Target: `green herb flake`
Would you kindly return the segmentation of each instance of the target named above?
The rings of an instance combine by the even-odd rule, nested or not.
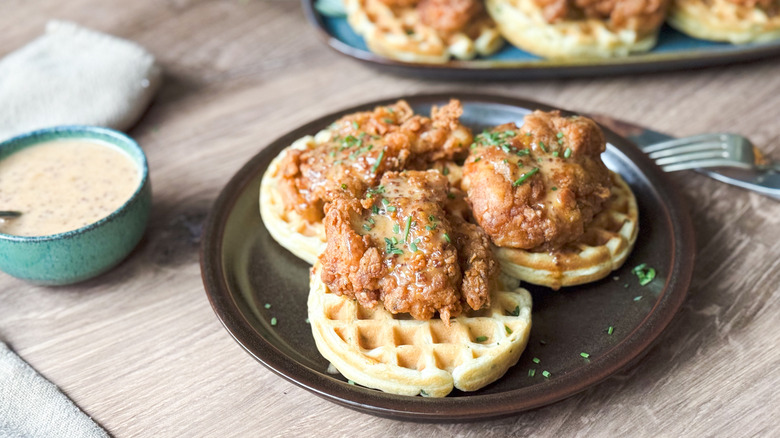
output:
[[[557,191],[558,189],[558,188],[554,186],[550,189],[553,191]]]
[[[637,276],[639,280],[640,285],[644,286],[650,283],[656,276],[656,272],[654,268],[648,267],[646,263],[643,263],[633,268],[631,272]]]
[[[558,132],[556,135],[557,138],[560,139],[565,135],[562,132]]]
[[[373,214],[377,214],[379,213],[379,209],[378,206],[374,205],[372,207],[372,212]]]
[[[525,156],[530,154],[530,150],[528,149],[521,149],[516,152],[516,155],[521,156]]]
[[[608,335],[612,335],[614,331],[614,327],[613,326],[609,326],[607,330]]]
[[[357,130],[359,129],[359,125],[356,121],[352,121],[352,125],[353,129]]]
[[[400,228],[398,224],[396,223],[394,223],[393,226],[393,232],[397,234],[400,233]]]
[[[640,301],[642,298],[642,296],[638,296],[634,297],[633,301]]]
[[[539,141],[538,143],[539,147],[543,150],[543,152],[547,153],[548,151],[543,141]]]
[[[420,391],[420,395],[424,397],[428,396],[427,392],[425,390],[421,389]]]
[[[442,169],[442,174],[445,176],[447,176],[450,172],[448,167],[444,166]]]
[[[451,239],[449,235],[447,234],[449,233],[444,233],[443,236],[445,240],[449,243],[451,243]]]
[[[448,192],[447,195],[448,199],[455,199],[455,194],[451,192]]]
[[[394,206],[390,206],[386,207],[386,209],[388,212],[394,212],[398,209]]]
[[[504,164],[508,164],[508,160],[507,159],[503,159],[502,161]]]
[[[411,227],[412,217],[411,215],[407,217],[405,225],[404,234],[404,242],[408,242],[409,233]]]
[[[567,147],[564,152],[564,158],[568,159],[571,155],[572,154],[572,150],[571,149]]]
[[[412,252],[417,252],[418,250],[416,243],[414,241],[409,243],[409,247]]]
[[[363,224],[363,229],[367,231],[371,231],[372,229],[372,227],[368,224]]]
[[[488,337],[486,336],[479,336],[475,338],[476,343],[477,342],[480,343],[484,342],[488,340]]]
[[[355,385],[355,382],[352,380],[348,380],[347,383],[351,385]]]
[[[521,175],[517,180],[513,182],[513,186],[518,186],[522,184],[529,178],[539,171],[539,168],[537,167]]]
[[[542,375],[546,378],[550,378],[551,374],[548,371],[544,370],[543,372],[542,370]]]
[[[384,198],[381,201],[384,206],[386,206],[390,204],[390,201],[388,199]]]
[[[384,152],[384,148],[380,153],[376,161],[372,167],[371,171],[375,174],[384,156],[385,150]]]
[[[505,330],[508,336],[509,335],[510,335],[514,332],[509,327],[505,325]]]
[[[529,369],[528,374],[529,377],[534,377],[535,375],[536,370],[532,368],[533,369]]]
[[[473,161],[473,163],[476,163],[480,161],[481,159],[481,157],[475,157]]]
[[[559,151],[553,151],[552,156],[557,158],[558,156],[559,158]]]
[[[588,353],[582,352],[581,351],[580,356],[586,359],[588,359],[590,355]]]
[[[310,324],[310,321],[308,317],[305,319],[305,323],[307,324]]]
[[[278,321],[276,317],[272,317],[270,321],[270,323],[272,326],[276,326]]]
[[[271,304],[269,303],[265,303],[264,306],[265,309],[269,309],[271,308]]]
[[[388,118],[384,118],[383,121],[384,123],[388,124],[392,124],[395,122],[392,119]]]
[[[540,359],[536,357],[535,357],[531,360],[535,363],[538,364],[540,363]]]
[[[520,312],[520,308],[519,305],[515,307],[511,313],[512,316],[519,316]]]
[[[345,190],[347,189],[347,185],[344,183],[342,183],[341,186],[342,189]]]

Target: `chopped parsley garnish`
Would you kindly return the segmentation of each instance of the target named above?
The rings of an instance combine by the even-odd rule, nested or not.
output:
[[[488,337],[486,336],[479,336],[475,338],[475,340],[476,342],[481,343],[487,341]]]
[[[363,229],[367,231],[371,231],[372,229],[372,227],[368,224],[363,224]]]
[[[372,212],[373,214],[377,214],[379,213],[379,209],[378,206],[374,205],[372,207]]]
[[[564,152],[563,156],[568,159],[571,155],[572,154],[572,150],[571,149],[567,147]]]
[[[513,182],[513,186],[518,186],[524,183],[526,180],[539,171],[539,168],[537,167],[521,175],[517,180]]]
[[[609,328],[607,330],[608,335],[612,335],[614,331],[614,327],[613,326],[609,326]]]
[[[556,135],[557,138],[560,139],[565,135],[562,132],[558,132]]]
[[[536,357],[535,357],[531,360],[535,363],[538,364],[540,363],[540,359]]]
[[[503,159],[502,161],[504,164],[508,164],[508,160],[507,159]]]
[[[418,249],[416,243],[417,241],[413,241],[409,243],[409,247],[412,252],[416,252]]]
[[[408,239],[411,226],[412,219],[411,215],[407,217],[405,225],[404,234],[404,242],[408,242],[409,240]]]
[[[545,378],[549,378],[551,375],[548,371],[544,370],[543,372],[542,370],[542,374]]]
[[[650,283],[656,276],[656,272],[654,268],[648,267],[646,263],[643,263],[633,268],[631,272],[637,276],[639,280],[640,285],[644,286]]]
[[[636,303],[636,301],[640,301],[642,298],[642,296],[637,296],[633,299]]]
[[[359,124],[356,121],[352,121],[352,127],[356,130],[360,129],[359,128]]]
[[[539,141],[538,144],[543,151],[543,152],[547,153],[548,151],[543,141]]]
[[[380,194],[385,192],[385,187],[382,185],[380,185],[375,188],[369,188],[367,191],[367,198],[371,198],[374,194]]]
[[[389,200],[385,198],[384,198],[381,200],[382,204],[386,206],[390,204]]]
[[[394,223],[393,226],[393,232],[397,234],[400,233],[400,228],[398,224],[396,223]]]
[[[372,167],[371,171],[375,174],[384,156],[384,148],[380,153],[376,161]]]
[[[445,240],[449,243],[451,243],[451,240],[449,235],[447,234],[449,233],[444,233],[443,236]]]
[[[455,199],[455,194],[451,192],[448,192],[447,195],[448,198],[451,199]]]
[[[521,149],[516,152],[516,155],[521,156],[529,155],[530,154],[530,150],[528,149]]]
[[[270,323],[272,326],[276,326],[278,321],[276,317],[272,317],[270,321]]]
[[[531,368],[533,369],[529,369],[528,374],[529,377],[534,377],[535,375],[535,369]]]
[[[386,206],[386,211],[390,212],[394,212],[398,209],[394,206],[388,206],[387,208]]]
[[[519,305],[515,307],[515,308],[511,313],[512,316],[519,316],[520,312],[520,308]]]
[[[557,191],[558,188],[554,186],[550,189],[553,191]]]
[[[265,303],[264,306],[265,309],[269,309],[271,308],[271,304],[269,303]]]
[[[442,174],[445,176],[447,176],[450,172],[448,167],[446,166],[445,165],[442,169]]]
[[[505,325],[505,329],[507,334],[509,335],[513,333],[513,332],[509,327]]]
[[[420,395],[423,396],[428,396],[427,392],[425,390],[421,389],[420,391]]]
[[[341,188],[345,190],[347,189],[347,185],[343,183],[341,184]]]
[[[553,151],[552,155],[553,157],[557,157],[559,156],[559,152],[557,151]]]
[[[588,353],[582,352],[581,351],[580,356],[586,359],[589,358],[590,355]]]
[[[389,118],[385,118],[383,119],[384,123],[388,124],[392,124],[395,122],[391,119]]]
[[[347,383],[351,385],[355,385],[355,382],[352,380],[348,380]]]
[[[397,244],[397,240],[393,238],[393,240],[389,239],[390,238],[385,238],[386,246],[386,253],[391,254],[401,255],[403,254],[403,250],[394,246]]]
[[[475,157],[473,161],[473,163],[475,163],[481,160],[481,157]]]

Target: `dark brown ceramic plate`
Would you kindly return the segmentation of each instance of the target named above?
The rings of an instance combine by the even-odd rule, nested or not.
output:
[[[437,79],[524,79],[611,75],[655,72],[668,70],[697,68],[776,57],[780,52],[780,40],[767,42],[736,45],[695,39],[679,32],[668,26],[663,26],[659,34],[658,43],[651,51],[622,58],[565,59],[561,60],[543,59],[507,44],[495,54],[466,61],[453,60],[444,64],[436,65],[395,61],[369,51],[362,37],[355,33],[339,10],[322,12],[315,6],[318,1],[331,5],[327,9],[340,8],[338,0],[301,0],[304,13],[322,41],[333,49],[340,53],[391,73]]]
[[[230,181],[219,196],[208,219],[202,245],[201,266],[204,285],[213,309],[227,330],[248,353],[277,374],[329,400],[357,410],[383,416],[426,421],[465,421],[503,416],[552,403],[591,387],[642,356],[671,320],[683,302],[691,278],[694,254],[692,225],[678,194],[655,164],[626,139],[606,130],[609,145],[604,157],[607,166],[621,174],[636,194],[640,212],[640,231],[636,247],[624,266],[604,281],[557,291],[529,285],[534,300],[533,327],[528,347],[516,365],[498,381],[472,394],[455,391],[444,399],[398,396],[349,384],[342,376],[327,373],[328,362],[318,354],[307,321],[308,265],[275,243],[264,227],[258,211],[258,191],[263,172],[274,157],[295,139],[317,132],[342,115],[395,101],[391,99],[369,103],[324,116],[277,139],[252,158]],[[463,122],[475,130],[511,121],[518,121],[532,109],[550,110],[547,106],[528,101],[503,97],[455,93],[404,97],[418,112],[427,113],[431,105],[445,103],[451,97],[460,98],[464,106]],[[648,286],[640,286],[630,268],[643,262],[657,269],[658,276]],[[529,369],[535,369],[535,376],[529,377]],[[551,374],[547,379],[541,373],[545,370]],[[589,354],[588,360],[581,356],[582,351]]]

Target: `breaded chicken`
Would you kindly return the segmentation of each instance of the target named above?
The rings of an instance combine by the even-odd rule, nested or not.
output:
[[[525,117],[523,126],[519,129],[513,124],[503,125],[478,135],[464,166],[463,183],[476,220],[497,246],[523,249],[548,250],[559,248],[583,235],[585,227],[601,209],[610,196],[610,173],[599,156],[607,148],[602,130],[591,120],[583,117],[562,117],[558,111],[548,112],[536,111]]]
[[[461,103],[455,99],[445,106],[432,109],[432,118],[416,115],[405,101],[400,101],[392,105],[379,107],[371,111],[357,113],[342,117],[329,128],[330,138],[310,149],[289,149],[280,166],[282,178],[279,185],[287,209],[296,211],[306,220],[312,223],[320,221],[324,216],[324,204],[346,192],[360,198],[367,188],[377,184],[384,173],[391,170],[400,170],[413,163],[417,165],[434,160],[463,158],[472,139],[470,131],[459,123],[458,118],[462,112]]]
[[[320,258],[323,282],[335,293],[354,298],[364,307],[374,307],[381,301],[386,309],[393,313],[410,313],[415,319],[431,319],[437,312],[445,322],[462,312],[464,305],[476,310],[489,304],[489,287],[496,274],[496,266],[490,250],[488,237],[478,226],[468,223],[461,215],[448,213],[445,206],[451,196],[447,179],[436,170],[423,171],[388,172],[383,176],[380,184],[368,191],[366,198],[359,200],[345,195],[332,200],[326,207],[325,227],[328,238],[327,248]]]

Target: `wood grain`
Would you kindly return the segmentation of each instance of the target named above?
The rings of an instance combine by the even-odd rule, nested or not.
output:
[[[277,377],[246,354],[219,324],[206,299],[200,279],[197,253],[202,222],[221,187],[244,162],[277,136],[317,116],[366,100],[424,91],[484,91],[528,98],[576,111],[602,113],[678,135],[727,130],[748,135],[771,156],[780,154],[780,59],[710,69],[620,77],[485,83],[426,81],[387,75],[342,57],[323,46],[306,23],[297,1],[97,0],[6,0],[0,19],[0,56],[10,52],[40,34],[48,18],[66,19],[139,42],[156,55],[167,72],[163,89],[140,123],[130,132],[149,154],[155,202],[149,229],[140,247],[114,271],[84,284],[57,288],[34,287],[0,273],[0,337],[115,436],[354,436],[489,436],[780,436],[780,239],[780,203],[714,181],[692,172],[669,175],[687,199],[695,224],[698,249],[695,276],[687,303],[657,345],[639,364],[604,383],[565,401],[503,420],[469,424],[414,424],[364,415],[327,402]]]

